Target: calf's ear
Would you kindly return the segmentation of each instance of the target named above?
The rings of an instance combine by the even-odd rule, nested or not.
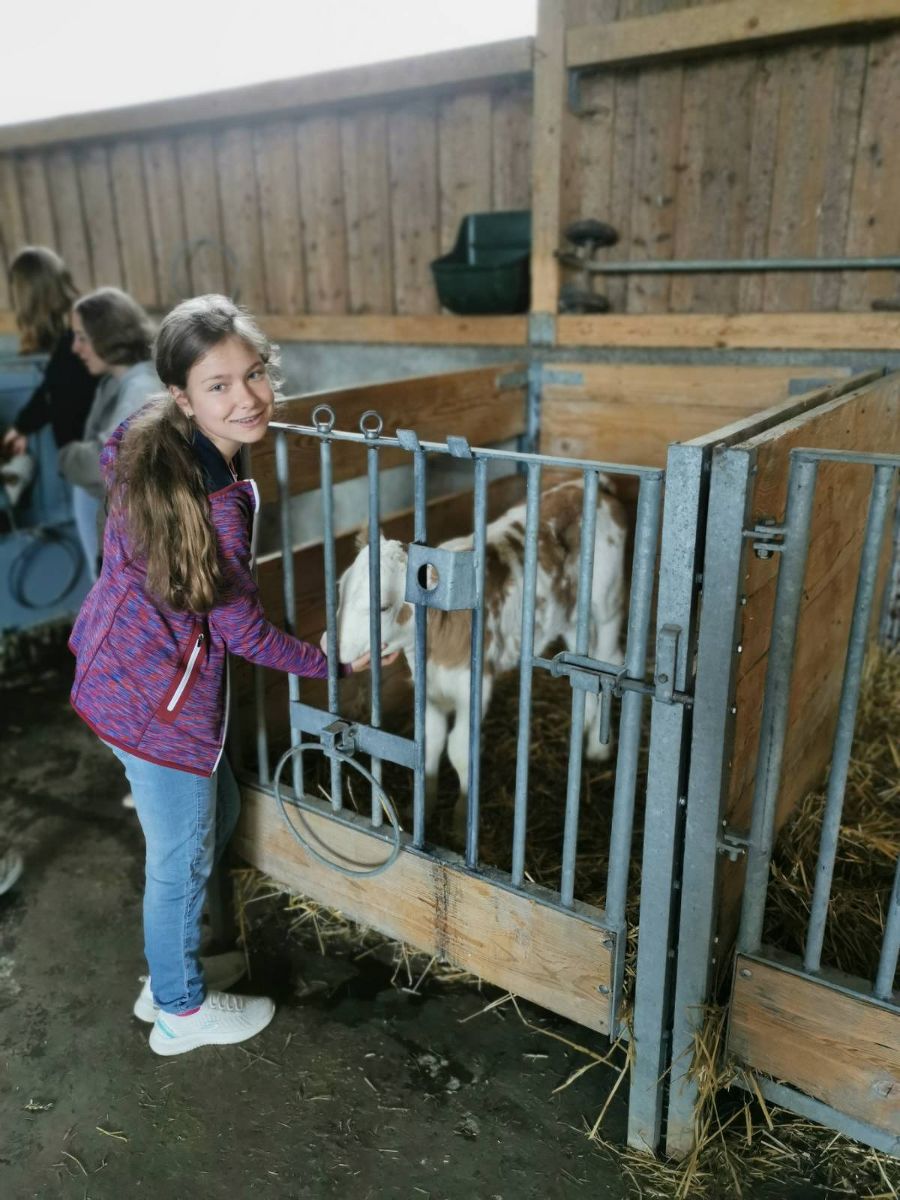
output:
[[[368,544],[369,532],[369,526],[367,522],[357,530],[355,537],[355,550],[360,551]]]

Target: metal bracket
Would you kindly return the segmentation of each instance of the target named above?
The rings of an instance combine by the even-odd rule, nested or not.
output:
[[[495,386],[498,391],[503,391],[509,389],[517,389],[526,387],[528,383],[528,371],[519,369],[505,372],[497,375],[495,382]]]
[[[742,537],[746,539],[757,539],[752,547],[757,558],[764,559],[770,558],[773,553],[783,551],[784,547],[785,526],[776,524],[774,518],[760,518],[753,527],[742,531]]]
[[[538,312],[531,314],[529,318],[529,343],[534,346],[554,346],[556,339],[556,317],[554,313]]]
[[[673,624],[665,624],[659,631],[657,642],[655,685],[656,683],[655,698],[659,701],[670,705],[675,702],[675,679],[679,639],[681,634],[681,627]]]
[[[584,385],[584,372],[555,368],[549,368],[545,366],[542,373],[542,381],[543,385],[570,387],[580,387]]]
[[[747,853],[750,841],[747,835],[734,830],[723,824],[722,836],[717,840],[717,852],[728,857],[730,861],[735,862]]]
[[[474,551],[454,551],[410,542],[408,546],[408,560],[405,599],[409,602],[445,611],[473,609],[476,604],[476,588],[474,558]]]
[[[339,719],[332,722],[320,730],[320,740],[327,751],[336,751],[346,755],[351,756],[355,753],[356,745],[354,734],[354,728],[351,723]]]

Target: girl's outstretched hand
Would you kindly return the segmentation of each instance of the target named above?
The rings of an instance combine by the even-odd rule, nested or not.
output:
[[[363,670],[371,668],[371,652],[367,652],[349,663],[351,674]],[[395,651],[389,654],[382,655],[381,664],[384,667],[389,666],[399,659],[400,651]]]

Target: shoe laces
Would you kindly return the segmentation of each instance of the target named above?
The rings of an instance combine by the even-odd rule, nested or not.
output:
[[[216,992],[212,992],[207,994],[207,1002],[210,1009],[228,1013],[237,1013],[243,1011],[244,1006],[243,997],[227,993]]]

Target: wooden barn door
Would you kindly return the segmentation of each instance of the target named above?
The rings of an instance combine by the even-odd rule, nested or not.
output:
[[[695,1038],[702,1032],[705,1006],[722,994],[723,975],[740,925],[736,973],[725,988],[730,1000],[729,1054],[752,1072],[774,1100],[895,1152],[900,1148],[900,1008],[867,983],[837,979],[823,967],[812,971],[776,950],[762,947],[762,921],[772,842],[796,805],[822,778],[831,759],[839,712],[851,626],[861,646],[877,617],[877,601],[866,616],[855,601],[863,547],[868,541],[872,593],[880,596],[889,565],[888,511],[897,474],[890,456],[900,454],[900,375],[894,373],[836,396],[756,435],[713,451],[686,821],[667,1139],[668,1153],[682,1155],[692,1147],[697,1085],[690,1071]]]

